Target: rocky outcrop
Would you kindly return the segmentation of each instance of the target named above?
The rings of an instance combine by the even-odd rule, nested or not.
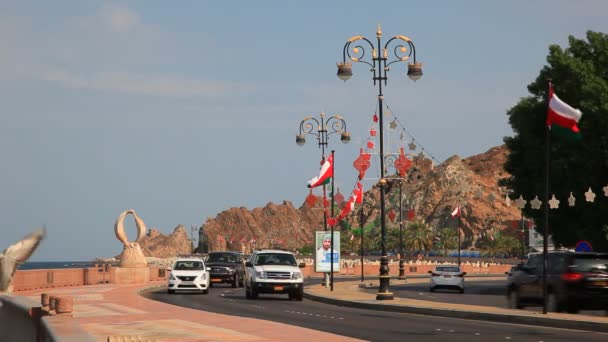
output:
[[[168,235],[164,235],[156,229],[152,228],[148,232],[140,241],[139,243],[146,257],[166,258],[170,258],[180,254],[187,254],[191,252],[192,245],[186,229],[182,224],[175,227],[172,233]]]
[[[463,233],[463,246],[473,246],[480,237],[490,232],[508,229],[513,221],[520,218],[519,209],[505,205],[505,190],[498,185],[499,179],[510,176],[502,169],[507,157],[507,148],[503,145],[491,149],[484,153],[463,159],[457,156],[452,156],[439,165],[433,167],[432,161],[420,156],[415,157],[406,179],[401,183],[401,190],[408,203],[406,210],[413,209],[417,218],[422,219],[433,227],[455,227],[457,221],[450,216],[451,211],[459,204],[462,208],[461,226]],[[311,207],[305,203],[299,208],[295,208],[291,202],[284,202],[280,205],[269,203],[264,207],[251,210],[242,207],[229,209],[206,221],[203,226],[210,250],[234,249],[246,252],[253,248],[280,246],[288,248],[296,248],[312,242],[314,231],[323,229],[323,218],[320,198],[317,198],[316,204]],[[377,185],[367,191],[364,198],[369,207],[365,212],[366,222],[375,219],[379,213],[380,192]],[[387,210],[398,208],[399,180],[394,176],[387,176]],[[351,215],[346,219],[352,226],[359,226],[358,216]]]
[[[450,214],[457,204],[462,207],[461,227],[464,246],[474,247],[479,238],[485,234],[509,229],[513,221],[520,219],[521,212],[513,206],[507,206],[505,202],[505,189],[499,186],[499,180],[510,176],[503,168],[508,152],[503,144],[483,153],[463,159],[456,155],[449,158],[439,165],[434,166],[432,161],[421,156],[415,157],[406,177],[401,183],[394,175],[388,175],[386,208],[397,212],[399,185],[404,197],[404,211],[414,210],[415,219],[422,219],[432,227],[456,227],[457,222]],[[208,250],[236,250],[248,253],[255,248],[281,247],[293,249],[312,243],[314,231],[323,229],[323,213],[321,197],[317,197],[314,206],[304,203],[298,209],[288,200],[280,204],[268,203],[263,207],[251,209],[240,207],[230,208],[207,220],[202,226],[205,245]],[[165,236],[155,229],[150,230],[140,243],[147,257],[168,258],[181,253],[190,253],[191,241],[183,225],[179,225],[170,236]],[[379,216],[380,189],[375,185],[364,194],[364,219],[369,223]],[[359,215],[349,215],[346,220],[351,226],[360,227]],[[396,225],[387,218],[387,225]]]

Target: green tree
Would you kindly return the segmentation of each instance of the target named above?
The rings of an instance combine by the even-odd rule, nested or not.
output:
[[[442,251],[442,256],[447,256],[448,250],[453,249],[458,249],[458,242],[457,231],[455,228],[445,227],[438,229],[435,233],[435,240],[433,244],[435,249]]]
[[[549,46],[548,65],[544,66],[535,80],[528,87],[531,96],[523,98],[507,112],[515,136],[503,138],[510,153],[504,169],[513,176],[501,182],[513,191],[515,197],[521,195],[528,200],[538,195],[542,200],[545,190],[545,124],[547,109],[546,101],[548,80],[552,80],[555,92],[562,100],[583,112],[579,125],[582,135],[581,142],[574,142],[552,137],[550,155],[550,196],[554,194],[560,201],[559,208],[550,210],[549,219],[549,232],[552,236],[555,244],[570,247],[582,239],[590,241],[596,250],[608,250],[607,228],[608,224],[608,201],[603,194],[603,187],[608,185],[608,118],[608,35],[588,30],[585,41],[569,36],[569,47],[563,49],[556,45]],[[525,209],[525,216],[534,218],[540,233],[544,231],[544,210],[532,210],[529,205]],[[597,195],[593,203],[585,201],[584,193],[590,187]],[[577,199],[575,207],[569,207],[567,199],[571,191]]]
[[[432,230],[430,228],[425,222],[421,220],[417,220],[408,224],[405,230],[404,234],[405,246],[411,251],[425,251],[430,250],[433,242]]]

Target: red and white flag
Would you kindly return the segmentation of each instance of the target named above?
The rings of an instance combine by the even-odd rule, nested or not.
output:
[[[461,209],[459,205],[452,211],[451,216],[454,217],[460,217],[461,215]]]
[[[308,183],[308,188],[312,188],[326,184],[328,184],[333,176],[333,155],[330,155],[325,161],[322,166],[320,172],[319,176],[312,178]]]
[[[549,88],[549,101],[546,125],[551,126],[552,130],[559,130],[562,134],[567,133],[574,136],[580,136],[580,131],[577,124],[582,115],[581,111],[572,107],[563,101],[554,93],[552,84]]]

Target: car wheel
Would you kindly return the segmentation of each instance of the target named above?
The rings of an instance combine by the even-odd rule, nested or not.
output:
[[[244,287],[244,275],[241,275],[240,280],[239,287]]]
[[[571,303],[567,304],[566,303],[565,309],[567,313],[575,314],[579,312],[579,308],[578,308],[577,304]],[[606,316],[608,316],[608,310],[606,310]]]
[[[239,284],[240,280],[239,279],[238,273],[235,273],[235,274],[232,284],[232,288],[237,288]]]
[[[208,291],[210,290],[206,289],[201,292],[205,295],[206,295],[210,292]]]
[[[303,299],[303,295],[304,293],[302,288],[297,291],[296,292],[296,298],[294,298],[298,301],[302,301]]]
[[[459,291],[462,295],[464,292],[464,288],[460,288]]]
[[[508,302],[508,307],[512,309],[521,309],[525,307],[521,304],[521,302],[517,289],[510,289],[508,293],[508,298],[507,296]]]
[[[547,311],[550,312],[560,312],[561,310],[560,305],[558,301],[557,294],[556,296],[555,292],[551,292],[548,294],[547,301]]]
[[[251,296],[250,291],[248,286],[245,286],[245,291],[246,299],[251,299]]]
[[[258,298],[258,294],[257,292],[253,287],[254,284],[252,284],[251,293],[251,299],[256,299]]]
[[[435,292],[435,288],[433,287],[431,287],[430,290],[430,292]]]
[[[169,289],[168,288],[168,292],[167,290],[168,294],[174,294],[175,292],[175,290]]]

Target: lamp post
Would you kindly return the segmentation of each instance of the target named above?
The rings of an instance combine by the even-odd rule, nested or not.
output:
[[[344,143],[350,142],[350,134],[346,129],[346,121],[339,115],[333,115],[325,119],[325,113],[320,113],[319,120],[311,116],[306,117],[300,122],[299,133],[296,137],[296,142],[299,146],[303,146],[306,142],[305,135],[312,135],[316,137],[318,145],[322,152],[321,164],[325,163],[325,149],[328,145],[329,135],[340,133],[340,140]],[[334,233],[332,224],[331,228],[330,271],[329,278],[327,272],[325,275],[325,286],[330,286],[333,292],[333,281]],[[332,179],[331,208],[331,215],[334,216],[334,175]],[[327,231],[327,218],[324,212],[323,218],[324,222],[324,231]],[[326,186],[324,183],[323,188],[323,201],[325,201],[326,195]],[[332,157],[335,156],[333,149],[332,152]]]
[[[398,279],[402,280],[405,279],[404,262],[403,233],[403,196],[402,185],[407,171],[413,162],[407,158],[403,148],[401,148],[398,157],[390,154],[386,156],[386,163],[388,167],[393,166],[396,170],[399,177],[392,181],[398,181],[399,185],[399,256],[399,275]]]
[[[387,84],[389,65],[398,62],[406,62],[413,56],[413,63],[408,64],[407,76],[414,81],[418,80],[422,75],[422,64],[416,61],[416,54],[415,47],[410,38],[399,34],[389,39],[383,47],[381,43],[382,32],[379,24],[376,34],[377,40],[376,46],[368,39],[363,36],[354,36],[348,39],[343,48],[343,61],[337,64],[338,68],[337,76],[344,82],[352,77],[352,62],[364,63],[370,66],[373,77],[374,86],[378,84],[378,99],[380,147],[380,203],[381,241],[382,253],[379,274],[379,291],[376,296],[376,300],[392,300],[395,296],[389,291],[390,279],[386,246],[385,203],[384,197],[386,184],[384,177],[383,122],[383,102],[382,83]],[[360,42],[373,50],[370,58],[365,53],[365,47],[356,44]],[[389,45],[392,50],[392,58],[389,62]],[[371,63],[366,60],[371,58]],[[347,63],[346,57],[350,58]]]

